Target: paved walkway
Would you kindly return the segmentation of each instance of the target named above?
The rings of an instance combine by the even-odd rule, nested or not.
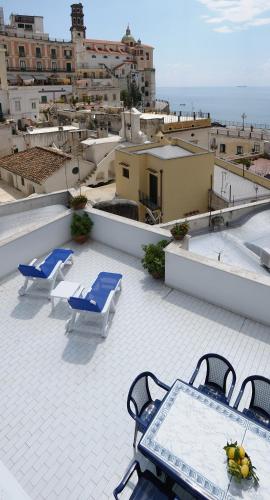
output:
[[[153,280],[143,271],[139,260],[95,242],[90,242],[88,246],[75,246],[75,263],[67,272],[67,280],[80,281],[88,287],[100,271],[122,272],[124,276],[123,287],[116,313],[105,341],[87,331],[65,335],[65,322],[69,314],[66,303],[59,303],[52,314],[48,299],[34,296],[18,297],[17,293],[23,279],[16,273],[0,284],[0,343],[1,347],[0,384],[1,417],[0,428],[0,457],[33,500],[111,500],[113,489],[123,474],[133,456],[132,444],[134,423],[127,413],[126,399],[129,386],[136,375],[145,370],[153,371],[159,378],[170,384],[178,377],[188,381],[198,358],[204,353],[213,351],[225,355],[235,367],[239,384],[248,374],[259,373],[270,377],[270,329],[234,314],[166,287],[163,283]]]
[[[20,191],[11,186],[2,180],[0,178],[0,203],[3,203],[20,199],[25,197],[25,195]]]

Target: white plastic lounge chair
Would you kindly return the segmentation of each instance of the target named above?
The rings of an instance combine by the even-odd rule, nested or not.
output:
[[[25,295],[29,281],[34,281],[46,283],[48,284],[48,297],[50,297],[50,293],[53,289],[55,285],[57,277],[60,277],[60,279],[64,280],[64,276],[62,272],[62,268],[67,264],[71,265],[73,262],[73,250],[59,248],[61,249],[55,249],[41,262],[39,264],[37,259],[32,260],[29,265],[19,264],[18,269],[25,278],[24,285],[20,288],[19,295]]]
[[[74,328],[77,314],[82,315],[91,321],[99,324],[98,331],[102,337],[106,337],[108,332],[109,316],[110,312],[115,312],[115,293],[121,290],[122,282],[122,274],[119,274],[102,272],[98,276],[91,288],[87,291],[82,291],[78,296],[70,297],[68,302],[72,310],[72,315],[66,326],[66,331],[69,332]]]

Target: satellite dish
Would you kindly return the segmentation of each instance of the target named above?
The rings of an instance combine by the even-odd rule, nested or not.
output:
[[[79,167],[75,167],[72,169],[72,173],[75,175],[79,173]]]

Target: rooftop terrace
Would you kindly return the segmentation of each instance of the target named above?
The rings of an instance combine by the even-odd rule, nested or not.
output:
[[[139,259],[94,241],[83,247],[67,245],[75,250],[75,262],[66,275],[68,280],[81,282],[87,287],[101,270],[124,273],[123,288],[108,336],[105,341],[83,329],[66,336],[65,325],[69,312],[66,304],[62,302],[51,313],[51,306],[47,299],[30,296],[18,297],[17,292],[23,281],[16,272],[0,283],[1,305],[1,325],[0,336],[2,351],[0,368],[1,386],[1,401],[0,458],[33,499],[112,499],[112,492],[133,456],[132,441],[134,423],[127,414],[126,407],[127,392],[134,377],[141,371],[151,370],[161,379],[170,384],[178,377],[188,381],[198,358],[204,353],[214,351],[226,356],[235,366],[239,382],[250,373],[260,373],[270,377],[269,359],[270,353],[270,328],[264,326],[167,287],[163,283],[155,281],[143,271]]]
[[[65,302],[58,303],[52,313],[50,301],[35,294],[20,297],[17,292],[22,284],[22,277],[14,271],[0,281],[0,308],[1,318],[0,339],[2,350],[0,369],[1,387],[0,459],[16,478],[33,500],[104,500],[112,498],[112,493],[133,457],[132,445],[134,425],[126,410],[126,400],[129,387],[136,375],[145,370],[153,371],[165,383],[170,384],[178,377],[188,382],[199,356],[212,351],[225,356],[234,365],[237,375],[237,386],[232,399],[233,403],[241,383],[246,376],[256,373],[270,377],[270,328],[247,318],[184,293],[151,278],[143,269],[138,257],[142,241],[154,241],[166,236],[166,231],[91,209],[90,214],[94,221],[93,239],[82,247],[69,242],[63,245],[75,250],[74,264],[65,271],[67,280],[79,282],[88,287],[101,271],[119,272],[123,274],[123,288],[105,340],[94,334],[82,322],[79,330],[65,335],[65,323],[69,316],[69,310]],[[11,238],[9,244],[0,246],[0,253],[6,247],[12,258],[17,255],[17,263],[26,261],[30,255],[38,257],[41,252],[36,249],[63,244],[69,231],[70,216],[69,211],[28,234]],[[175,279],[180,268],[181,282],[185,282],[184,251],[172,248],[168,255],[168,267]],[[64,193],[16,203],[16,207],[40,204],[51,198],[64,197]],[[205,292],[212,288],[211,272],[208,268],[209,282],[197,277],[197,282],[188,266],[188,282],[204,283]],[[218,280],[213,282],[223,284],[221,273],[226,272],[221,268]],[[193,257],[192,268],[201,273]],[[11,204],[6,208],[1,206],[2,212],[12,209]],[[233,273],[228,271],[229,279],[234,279]],[[124,247],[127,253],[113,247]],[[248,290],[249,284],[246,279],[244,286]],[[237,274],[238,281],[244,278]]]

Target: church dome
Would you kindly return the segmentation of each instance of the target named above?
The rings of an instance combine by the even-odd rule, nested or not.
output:
[[[122,38],[122,43],[130,44],[131,43],[135,44],[136,43],[134,38],[131,34],[130,28],[128,24],[126,31],[126,33]]]

